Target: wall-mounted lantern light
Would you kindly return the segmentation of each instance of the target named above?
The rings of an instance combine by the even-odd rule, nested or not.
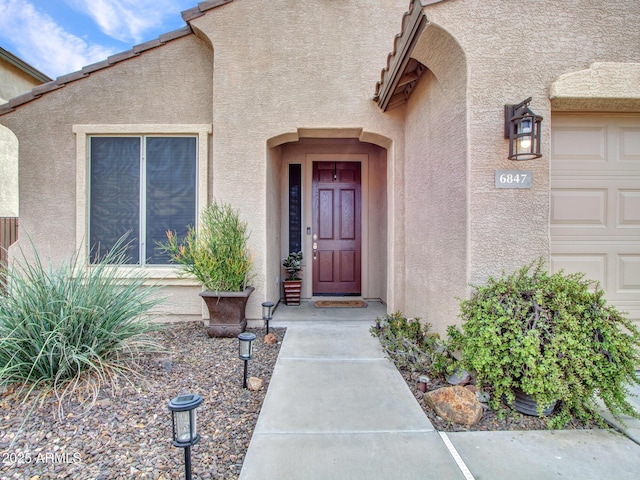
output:
[[[504,134],[505,138],[509,139],[509,154],[508,158],[512,160],[528,160],[542,157],[541,148],[540,125],[543,118],[530,110],[529,104],[533,98],[530,97],[516,105],[505,104],[505,119]]]
[[[173,436],[173,445],[185,449],[185,480],[191,480],[191,463],[190,448],[200,440],[200,436],[197,432],[196,419],[196,409],[202,402],[201,396],[194,394],[185,394],[177,397],[171,400],[168,406],[172,416]]]
[[[243,388],[247,388],[247,365],[248,361],[252,356],[252,343],[256,338],[256,334],[249,332],[243,332],[238,335],[239,343],[239,358],[244,360],[244,369],[243,384]]]
[[[266,334],[269,334],[269,322],[272,318],[272,310],[274,306],[274,302],[263,302],[262,305],[262,317],[266,327]]]

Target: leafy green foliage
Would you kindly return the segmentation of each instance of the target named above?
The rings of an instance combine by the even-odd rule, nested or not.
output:
[[[492,408],[496,408],[503,395],[509,403],[514,401],[514,389],[519,388],[537,401],[539,413],[554,401],[559,399],[561,408],[554,420],[556,426],[562,426],[574,415],[584,420],[601,420],[596,411],[598,395],[616,418],[623,414],[639,417],[626,399],[631,384],[638,382],[635,369],[639,359],[640,334],[634,325],[604,299],[604,291],[594,282],[585,279],[583,274],[547,273],[541,259],[509,275],[503,274],[500,279],[489,278],[485,286],[476,286],[470,299],[461,302],[462,331],[455,326],[449,327],[450,348],[461,350],[463,367],[477,372],[477,384],[487,383],[493,388]]]
[[[158,348],[143,335],[159,327],[148,321],[149,311],[161,301],[157,295],[157,287],[143,286],[144,278],[129,275],[124,280],[117,270],[127,262],[124,250],[120,243],[98,263],[83,266],[76,255],[56,269],[51,266],[45,266],[36,252],[34,261],[28,262],[24,255],[9,268],[4,285],[5,293],[0,288],[0,385],[19,384],[18,395],[25,399],[37,388],[42,398],[53,392],[61,402],[64,397],[75,392],[78,386],[87,386],[95,398],[101,385],[114,381],[116,374],[124,374],[125,378],[134,372],[131,361],[141,354]]]
[[[401,312],[385,315],[385,317],[376,319],[376,326],[370,329],[372,335],[377,336],[383,347],[398,366],[412,371],[442,373],[450,362],[446,351],[437,333],[430,332],[431,325],[427,323],[422,323],[419,318],[408,319]]]
[[[248,246],[249,235],[246,222],[240,220],[238,211],[227,204],[214,202],[202,212],[200,229],[190,227],[187,235],[181,243],[173,231],[167,231],[167,242],[158,245],[161,250],[169,254],[172,261],[182,266],[185,272],[196,277],[206,290],[217,292],[242,292],[252,277],[252,260]]]
[[[301,263],[303,258],[302,250],[298,252],[292,252],[283,260],[282,264],[283,268],[287,271],[288,276],[285,280],[300,280],[300,276],[298,274],[302,267]]]

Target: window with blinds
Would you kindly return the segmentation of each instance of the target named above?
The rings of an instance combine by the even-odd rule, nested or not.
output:
[[[157,248],[158,242],[166,242],[166,230],[172,230],[181,238],[186,235],[188,227],[196,225],[197,138],[189,136],[172,137],[164,136],[92,136],[90,140],[90,178],[89,235],[92,260],[103,257],[121,237],[125,236],[128,242],[127,255],[129,263],[143,265],[168,264],[170,259]]]

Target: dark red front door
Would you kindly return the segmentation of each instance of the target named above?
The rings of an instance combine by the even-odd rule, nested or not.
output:
[[[313,295],[359,295],[361,291],[361,166],[359,162],[313,162]]]

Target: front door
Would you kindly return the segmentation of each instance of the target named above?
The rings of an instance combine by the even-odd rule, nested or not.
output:
[[[361,164],[357,162],[313,162],[313,169],[313,295],[361,295]]]

